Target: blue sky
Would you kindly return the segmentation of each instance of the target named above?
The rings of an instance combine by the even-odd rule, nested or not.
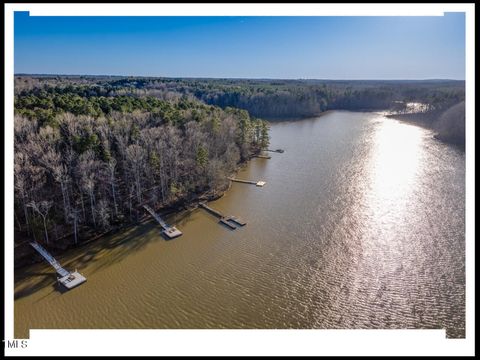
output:
[[[351,79],[465,79],[465,17],[463,13],[448,13],[442,17],[210,17],[31,17],[25,12],[16,12],[14,20],[15,73],[161,76],[170,77],[195,77]]]

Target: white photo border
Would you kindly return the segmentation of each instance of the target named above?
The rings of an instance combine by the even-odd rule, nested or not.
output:
[[[443,16],[444,12],[464,12],[466,18],[466,219],[466,339],[446,339],[444,330],[31,330],[26,348],[5,348],[5,356],[51,355],[121,355],[213,355],[382,355],[474,355],[474,310],[474,275],[475,189],[474,185],[475,159],[474,127],[475,109],[475,61],[474,54],[475,4],[447,4],[5,4],[5,118],[4,128],[5,172],[5,235],[5,340],[12,340],[14,332],[13,223],[13,149],[14,133],[13,129],[14,97],[14,11],[29,11],[31,16],[140,16],[144,15],[177,16],[364,16]],[[75,348],[70,347],[71,337],[75,337]]]

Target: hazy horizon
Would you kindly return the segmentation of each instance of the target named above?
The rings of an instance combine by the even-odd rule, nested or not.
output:
[[[411,81],[416,82],[427,81],[465,81],[465,79],[441,78],[425,78],[403,79],[395,79],[391,78],[379,79],[356,79],[346,78],[342,79],[336,78],[282,78],[260,77],[215,77],[193,76],[171,76],[153,75],[117,74],[71,74],[49,73],[15,73],[14,76],[54,76],[77,77],[120,77],[143,78],[177,79],[207,79],[220,80],[224,79],[233,80],[272,80],[295,81],[383,81],[387,82],[390,81],[394,82],[401,81],[406,82]]]

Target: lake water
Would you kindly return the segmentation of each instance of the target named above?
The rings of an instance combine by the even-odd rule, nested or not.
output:
[[[271,149],[282,148],[284,153],[270,153],[271,159],[254,159],[238,173],[237,178],[267,181],[265,187],[235,183],[224,197],[210,204],[214,209],[243,218],[249,224],[234,231],[218,224],[217,219],[202,209],[169,218],[185,235],[170,241],[164,240],[152,221],[64,254],[58,259],[68,269],[77,269],[88,278],[87,283],[63,294],[54,286],[55,276],[50,266],[39,264],[18,270],[15,288],[15,337],[28,337],[28,329],[47,328],[223,328],[414,329],[446,329],[449,337],[465,337],[465,154],[436,140],[429,130],[385,118],[381,114],[334,111],[314,119],[271,124]]]

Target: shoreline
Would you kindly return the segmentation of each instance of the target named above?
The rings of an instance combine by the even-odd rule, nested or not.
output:
[[[172,215],[181,213],[183,211],[192,211],[198,208],[198,202],[205,201],[209,202],[217,200],[221,198],[231,189],[232,181],[228,180],[227,185],[222,188],[212,189],[202,193],[192,195],[187,199],[183,199],[174,201],[168,205],[161,207],[155,207],[154,209],[160,216],[165,217]],[[77,244],[71,243],[64,247],[56,247],[47,250],[54,256],[58,256],[66,253],[72,250],[81,248],[105,238],[105,237],[117,234],[124,230],[147,223],[153,219],[149,215],[145,214],[139,217],[138,221],[123,224],[102,233],[95,233],[90,237],[82,241]],[[29,244],[30,241],[26,241],[16,245],[15,248],[25,247],[24,253],[16,258],[14,252],[14,272],[33,265],[44,262],[44,260],[33,250]],[[226,177],[231,177],[243,168],[247,166],[254,156],[264,150],[261,150],[250,155],[249,158],[238,164],[234,171]]]
[[[393,119],[414,125],[416,125],[430,130],[435,131],[432,127],[429,121],[426,120],[421,118],[421,113],[411,113],[407,114],[385,114],[385,117],[392,119]]]
[[[465,143],[459,142],[458,139],[442,136],[435,127],[435,121],[432,119],[427,119],[423,117],[424,113],[409,113],[407,114],[386,114],[385,117],[396,120],[416,126],[418,126],[433,132],[432,137],[436,140],[460,150],[465,152]]]
[[[317,118],[328,114],[330,112],[335,111],[337,110],[327,110],[319,113],[318,114],[301,116],[291,117],[285,117],[273,118],[275,117],[269,118],[263,118],[261,119],[265,120],[270,123],[278,123],[285,122],[300,121],[315,118]]]

